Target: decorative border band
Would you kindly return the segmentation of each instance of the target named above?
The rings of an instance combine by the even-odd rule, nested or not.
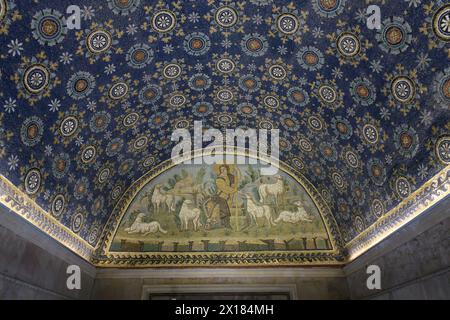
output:
[[[89,262],[91,262],[91,258],[93,254],[94,248],[87,242],[81,238],[71,230],[62,224],[38,205],[23,192],[16,187],[6,178],[2,175],[0,175],[0,203],[23,218],[48,235],[59,242],[63,245]]]
[[[251,252],[212,252],[190,253],[175,252],[141,253],[124,252],[116,253],[108,251],[112,241],[124,213],[138,192],[148,183],[162,173],[188,159],[194,158],[200,155],[199,151],[194,150],[190,157],[179,158],[174,160],[170,159],[153,168],[129,187],[116,205],[104,229],[100,240],[96,248],[96,253],[92,260],[95,265],[105,267],[146,267],[215,266],[253,266],[257,265],[278,266],[283,266],[319,264],[327,265],[332,264],[341,264],[345,259],[342,249],[343,245],[339,230],[330,209],[319,193],[310,182],[299,173],[285,163],[280,161],[277,167],[301,184],[316,205],[323,220],[332,245],[333,250],[327,250]],[[257,155],[252,152],[236,148],[231,155],[253,157],[271,164],[270,157]]]
[[[231,253],[225,252],[206,252],[197,254],[185,253],[137,254],[133,253],[121,254],[109,254],[105,256],[95,257],[91,260],[97,267],[126,268],[150,268],[158,267],[162,268],[179,267],[261,267],[312,265],[316,266],[321,265],[341,265],[345,263],[343,257],[333,253],[325,252],[321,253],[315,252],[312,253],[300,252],[235,252]]]
[[[425,183],[417,190],[364,231],[355,238],[344,246],[348,251],[348,262],[350,262],[374,246],[425,211],[432,206],[450,194],[450,165],[443,169],[436,175]]]
[[[329,232],[334,236],[338,235],[332,247],[339,249],[332,252],[328,251],[316,252],[262,252],[220,253],[208,252],[196,254],[164,253],[153,255],[134,253],[111,253],[107,251],[106,241],[111,238],[114,232],[107,228],[114,222],[110,219],[95,250],[92,246],[58,221],[43,209],[2,175],[0,175],[0,203],[26,220],[50,236],[81,257],[99,267],[150,267],[211,266],[215,267],[226,266],[234,266],[275,265],[280,266],[330,264],[341,264],[350,262],[374,246],[441,200],[450,195],[450,166],[447,166],[407,198],[355,238],[345,245],[346,257],[342,249],[342,244],[337,227],[329,209],[324,203],[318,203],[318,208],[327,212],[323,217],[330,228]],[[155,177],[176,164],[165,162],[153,169],[137,181],[138,185],[148,182],[148,177]],[[117,214],[124,208],[122,201],[129,200],[129,193],[139,187],[133,184],[115,208],[111,217],[120,218]],[[308,185],[313,196],[320,195],[312,185]],[[306,179],[303,183],[310,184]]]

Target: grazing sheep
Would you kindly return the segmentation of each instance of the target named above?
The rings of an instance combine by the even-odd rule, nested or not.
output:
[[[143,219],[145,215],[144,213],[139,213],[136,218],[132,225],[129,227],[124,229],[127,233],[131,234],[136,233],[143,233],[144,235],[145,236],[151,233],[161,232],[161,233],[165,234],[168,232],[161,228],[159,222],[155,221],[147,223],[142,222]]]

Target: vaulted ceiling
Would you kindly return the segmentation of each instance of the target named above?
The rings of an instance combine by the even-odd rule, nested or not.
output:
[[[320,193],[330,207],[345,242],[350,241],[432,178],[450,163],[450,5],[440,0],[367,1],[337,0],[274,1],[270,0],[214,1],[161,1],[127,0],[90,1],[0,0],[0,173],[59,221],[92,245],[96,244],[114,206],[129,186],[153,167],[170,158],[173,143],[169,138],[175,128],[192,128],[194,120],[203,120],[204,126],[219,128],[280,128],[281,159],[306,177]],[[77,4],[81,9],[81,29],[68,29],[66,8]],[[366,9],[371,4],[380,6],[381,29],[368,29]]]

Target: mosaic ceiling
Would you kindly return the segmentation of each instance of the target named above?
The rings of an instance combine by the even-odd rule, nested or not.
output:
[[[192,128],[194,120],[202,120],[204,127],[224,128],[280,128],[280,158],[311,182],[330,208],[345,243],[349,242],[450,164],[450,5],[444,1],[416,0],[319,0],[291,1],[259,0],[237,1],[155,1],[133,0],[83,1],[30,1],[0,0],[0,173],[59,221],[92,245],[96,245],[115,205],[127,188],[148,171],[169,158],[174,144],[169,138],[175,128]],[[371,3],[380,6],[381,29],[368,29],[366,10]],[[68,28],[70,4],[81,8],[81,29]]]

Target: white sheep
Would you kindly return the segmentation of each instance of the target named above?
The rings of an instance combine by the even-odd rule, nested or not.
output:
[[[257,219],[258,218],[262,218],[264,217],[266,219],[269,226],[276,225],[276,222],[273,221],[272,214],[272,209],[267,205],[258,205],[249,194],[244,194],[244,195],[247,200],[247,210],[250,216],[255,222],[256,226],[258,226]]]
[[[280,213],[278,217],[275,221],[277,223],[281,221],[288,223],[296,224],[297,223],[301,221],[309,222],[313,222],[312,221],[306,211],[301,201],[297,201],[293,203],[296,205],[297,209],[296,211],[284,211]]]
[[[260,200],[263,203],[267,203],[269,196],[273,196],[275,201],[275,204],[278,208],[278,197],[283,194],[284,190],[284,186],[283,181],[281,176],[277,176],[277,180],[275,183],[271,184],[261,184],[258,189]]]
[[[166,234],[167,232],[166,230],[162,229],[159,223],[160,222],[155,221],[147,223],[142,222],[143,219],[145,215],[144,213],[139,213],[136,218],[132,225],[129,227],[124,229],[127,233],[131,234],[136,233],[143,233],[144,235],[145,236],[151,233],[162,232],[160,233]]]
[[[155,213],[158,213],[162,207],[166,202],[166,196],[161,190],[162,186],[158,184],[156,184],[154,189],[151,200]]]
[[[179,217],[181,222],[181,227],[184,231],[189,229],[189,222],[192,221],[194,231],[197,231],[202,225],[200,221],[200,218],[201,212],[199,208],[195,208],[192,200],[187,199],[183,203],[179,213]]]

